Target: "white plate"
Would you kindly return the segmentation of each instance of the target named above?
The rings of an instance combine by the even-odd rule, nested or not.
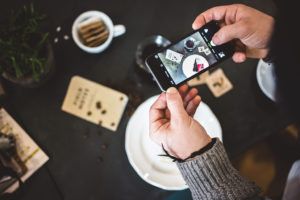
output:
[[[199,72],[197,72],[193,71],[195,60],[195,59],[199,59],[202,64],[204,65],[204,69],[208,67],[209,65],[207,61],[203,56],[198,55],[194,54],[196,55],[191,55],[186,58],[183,62],[182,67],[183,72],[186,77],[190,77],[195,74]]]
[[[276,102],[276,96],[275,98],[276,90],[276,79],[274,71],[274,66],[265,62],[261,59],[260,59],[257,66],[256,75],[258,84],[264,94],[270,99],[275,102]]]
[[[128,123],[126,130],[125,145],[125,149],[130,163],[140,177],[151,185],[167,190],[179,190],[186,189],[187,186],[180,173],[175,163],[168,158],[159,156],[157,155],[164,154],[161,147],[150,140],[149,135],[149,109],[158,97],[157,95],[150,98],[140,105],[132,116]],[[201,102],[195,114],[194,118],[203,125],[208,134],[212,137],[218,137],[222,141],[222,130],[218,120],[210,109],[205,103]]]

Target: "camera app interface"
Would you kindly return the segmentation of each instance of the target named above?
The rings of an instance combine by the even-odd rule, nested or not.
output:
[[[213,37],[214,33],[207,28],[205,28],[198,31],[167,49],[157,54],[155,58],[162,60],[160,66],[164,66],[172,79],[171,82],[178,84],[190,77],[214,64],[220,59],[224,57],[225,53],[218,47],[214,45],[211,39]]]

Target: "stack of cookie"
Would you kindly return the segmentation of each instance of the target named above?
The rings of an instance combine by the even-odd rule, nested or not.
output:
[[[109,32],[104,22],[99,18],[91,18],[93,19],[89,19],[80,24],[78,29],[80,36],[82,40],[85,45],[91,47],[95,47],[100,45],[106,41],[109,35]]]

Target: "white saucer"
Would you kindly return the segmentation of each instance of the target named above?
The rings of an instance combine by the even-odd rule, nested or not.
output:
[[[276,90],[276,79],[274,71],[274,67],[273,64],[269,64],[260,59],[257,66],[256,75],[258,84],[264,94],[270,99],[275,102],[276,102],[276,96],[275,98]]]
[[[149,109],[158,97],[157,95],[150,98],[140,105],[132,116],[128,123],[126,130],[125,144],[125,148],[129,162],[140,177],[151,185],[167,190],[179,190],[186,189],[187,186],[180,173],[175,163],[168,158],[159,156],[157,155],[164,154],[161,147],[150,140],[149,135]],[[222,141],[222,130],[218,120],[210,109],[205,103],[201,102],[195,114],[194,118],[203,125],[208,134],[212,137],[218,137]]]
[[[199,73],[194,71],[193,71],[195,60],[195,59],[199,59],[202,64],[203,62],[204,68],[204,69],[208,67],[209,65],[209,64],[206,59],[202,56],[195,54],[193,55],[191,55],[186,58],[183,62],[182,67],[183,72],[186,77],[190,77],[197,73]]]

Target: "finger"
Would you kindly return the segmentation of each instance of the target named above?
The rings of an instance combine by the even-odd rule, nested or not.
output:
[[[195,30],[199,29],[207,23],[209,22],[205,17],[204,13],[203,13],[199,15],[198,15],[194,21],[192,25],[192,28]]]
[[[199,91],[195,88],[192,88],[186,95],[183,101],[183,104],[186,109],[187,104],[188,106],[189,101],[193,99],[193,98],[197,96],[198,92]]]
[[[178,88],[178,90],[180,94],[180,95],[182,98],[183,99],[184,99],[186,95],[188,90],[188,85],[186,84],[184,84]],[[165,112],[165,117],[168,119],[170,119],[170,113],[169,109],[166,109]]]
[[[240,52],[246,52],[246,46],[240,41],[242,40],[236,39],[235,41],[234,39],[235,51]]]
[[[165,109],[165,117],[166,119],[170,119],[171,114],[170,113],[169,109]]]
[[[165,119],[160,119],[162,120],[157,121],[154,123],[150,124],[150,128],[149,135],[152,141],[153,141],[159,145],[164,142],[165,138],[165,132],[161,131],[158,130],[163,129],[163,126],[165,126],[169,120]]]
[[[243,52],[235,52],[233,56],[232,57],[233,61],[237,63],[241,63],[245,61],[246,61],[246,54]]]
[[[149,118],[150,124],[160,119],[164,118],[165,113],[164,111],[167,107],[166,97],[166,93],[162,93],[158,98],[153,104],[150,109],[149,114]]]
[[[245,33],[245,29],[244,25],[240,22],[238,22],[234,24],[227,25],[221,28],[220,29],[217,33],[215,33],[212,39],[213,41],[216,45],[220,45],[230,41],[234,39],[241,39],[244,37]]]
[[[174,120],[177,122],[183,120],[181,119],[188,115],[187,114],[183,106],[183,102],[181,97],[177,89],[173,87],[172,87],[168,89],[166,93],[167,106],[170,112],[171,116],[171,121]]]
[[[231,23],[235,22],[235,14],[237,10],[238,6],[236,5],[230,5],[228,6],[219,6],[209,9],[202,13],[197,17],[196,18],[193,23],[192,26],[193,29],[198,29],[200,28],[207,23],[213,20],[219,21],[220,20],[225,20],[226,25],[227,24],[233,24]]]
[[[201,97],[198,95],[192,99],[193,100],[189,102],[186,109],[187,113],[191,116],[195,116],[194,115],[201,101]]]
[[[221,28],[227,25],[226,24],[225,22],[220,22],[218,23],[220,27]]]
[[[186,84],[183,85],[178,88],[178,90],[183,100],[184,98],[185,97],[188,90],[188,85]]]
[[[239,40],[234,40],[235,48],[235,52],[232,57],[233,61],[237,63],[241,63],[245,61],[246,61],[246,46]]]

